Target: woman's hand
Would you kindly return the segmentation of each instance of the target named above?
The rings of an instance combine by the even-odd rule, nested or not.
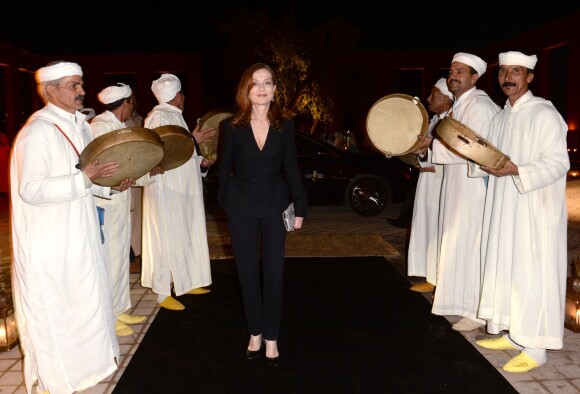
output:
[[[294,225],[294,229],[300,229],[302,228],[303,220],[305,218],[297,216],[295,218]]]

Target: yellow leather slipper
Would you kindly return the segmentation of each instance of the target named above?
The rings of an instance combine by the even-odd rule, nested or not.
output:
[[[452,325],[452,329],[458,331],[465,331],[463,332],[472,331],[478,329],[484,326],[485,325],[467,318],[463,318],[460,320]]]
[[[504,336],[500,336],[502,337],[475,341],[476,344],[485,348],[495,350],[507,350],[505,349],[521,350],[521,348],[518,348],[510,343]]]
[[[531,370],[540,366],[536,361],[524,352],[519,352],[521,353],[514,357],[510,360],[503,366],[503,370],[507,372],[519,373],[523,372],[527,372]]]
[[[202,287],[198,288],[195,288],[185,293],[185,294],[194,295],[198,295],[205,294],[210,292],[210,290]]]
[[[115,325],[116,335],[120,337],[123,337],[131,335],[134,333],[133,329],[124,323],[118,320],[116,320]]]
[[[436,287],[431,284],[427,282],[424,283],[416,284],[412,286],[411,286],[410,290],[417,292],[423,293],[426,292],[430,292],[434,291],[435,288]]]
[[[181,303],[169,295],[168,297],[163,300],[164,301],[160,303],[160,306],[166,309],[173,310],[184,310],[185,306]]]
[[[146,316],[135,315],[131,315],[122,313],[117,318],[117,320],[121,321],[121,322],[129,325],[134,324],[140,323],[146,320]]]

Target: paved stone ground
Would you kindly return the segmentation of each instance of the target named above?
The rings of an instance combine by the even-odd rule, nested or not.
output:
[[[507,374],[501,368],[508,359],[514,356],[513,351],[489,351],[476,346],[474,341],[488,337],[483,328],[463,335],[515,387],[521,393],[546,393],[550,394],[571,393],[580,393],[580,334],[565,330],[564,347],[561,351],[548,351],[549,362],[540,368],[524,374]],[[386,218],[396,218],[402,204],[394,204],[381,214],[374,217],[361,217],[341,206],[313,206],[302,232],[345,232],[362,233],[375,232],[380,234],[398,250],[399,254],[386,257],[402,274],[406,276],[406,248],[408,235],[406,230],[393,227],[386,223]],[[140,286],[138,274],[131,274],[131,294],[133,309],[131,313],[149,316],[142,324],[134,325],[135,335],[119,338],[121,349],[120,369],[96,386],[82,392],[90,394],[111,393],[158,311],[155,295],[151,291]],[[0,394],[9,393],[25,393],[22,375],[22,356],[18,347],[0,354]],[[569,215],[568,238],[568,253],[569,261],[580,255],[580,180],[568,183],[567,194]],[[9,270],[10,258],[8,221],[6,196],[0,195],[0,275]],[[226,230],[225,220],[220,211],[207,207],[207,224],[208,234],[218,234]],[[455,317],[449,317],[450,324],[459,319]],[[416,282],[417,278],[409,278],[410,283]],[[430,294],[425,296],[430,301]],[[479,382],[473,382],[474,387]]]

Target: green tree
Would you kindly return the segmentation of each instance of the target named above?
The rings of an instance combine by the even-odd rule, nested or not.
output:
[[[346,60],[357,44],[360,34],[351,22],[343,18],[334,19],[309,27],[297,27],[292,8],[279,17],[272,17],[266,12],[251,12],[240,9],[229,9],[219,24],[220,29],[225,33],[227,43],[223,51],[224,79],[234,86],[243,69],[252,63],[260,61],[272,66],[278,75],[276,97],[288,117],[304,116],[312,122],[311,134],[319,123],[330,124],[334,121],[336,107],[343,108],[349,94],[349,79],[345,81],[345,71],[344,67]]]

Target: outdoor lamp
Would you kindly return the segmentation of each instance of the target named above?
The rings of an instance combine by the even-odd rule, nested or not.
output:
[[[566,293],[565,318],[565,327],[570,330],[576,333],[580,332],[580,276],[569,277]]]
[[[12,305],[8,304],[0,306],[0,352],[5,352],[9,351],[14,348],[18,341],[18,335],[14,313]]]

